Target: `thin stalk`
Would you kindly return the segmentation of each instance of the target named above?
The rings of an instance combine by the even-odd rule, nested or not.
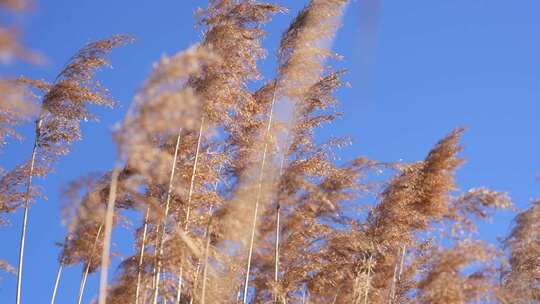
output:
[[[146,211],[144,222],[142,240],[141,244],[141,248],[139,258],[138,269],[137,280],[135,298],[135,304],[138,304],[139,302],[140,291],[141,279],[143,263],[146,239],[147,236],[148,224],[150,208],[148,207]]]
[[[89,271],[92,259],[93,259],[94,253],[97,246],[97,243],[101,233],[103,225],[100,225],[96,234],[96,237],[92,247],[89,261],[86,266],[81,280],[79,292],[78,301],[77,303],[80,304],[82,303],[82,300]]]
[[[275,245],[274,268],[274,281],[276,288],[278,283],[279,267],[279,257],[280,227],[280,207],[279,196],[276,200],[276,220],[275,241]],[[284,166],[286,155],[286,153],[284,152],[281,160],[279,174],[280,179],[281,177]],[[277,291],[274,291],[274,303],[278,303],[278,296]]]
[[[392,304],[394,299],[397,277],[398,268],[399,264],[396,262],[394,269],[393,277],[391,286],[390,293],[388,300],[388,304]]]
[[[339,295],[341,290],[341,285],[337,290],[332,302],[332,304],[335,304]]]
[[[213,208],[213,206],[211,206],[208,211],[209,220],[207,226],[205,230],[204,235],[205,238],[209,238],[210,234],[210,226],[212,218]],[[198,281],[201,263],[200,259],[197,264],[196,273],[195,277],[194,290],[196,290],[198,286]],[[214,184],[214,190],[216,193],[219,182],[219,177],[218,179]],[[222,166],[220,166],[218,170],[218,177],[221,172]],[[190,300],[190,304],[193,304],[194,299],[193,296]],[[203,281],[205,278],[203,274],[203,276]]]
[[[280,240],[279,236],[280,226],[280,206],[279,201],[276,208],[276,221],[275,242],[275,256],[274,258],[275,262],[274,269],[275,267],[274,274],[274,282],[277,286],[278,281],[279,263],[279,244]],[[277,302],[277,292],[275,292],[274,295],[274,302]]]
[[[406,254],[406,245],[403,245],[402,249],[402,253],[401,257],[400,266],[398,274],[398,281],[402,280],[401,279],[401,276],[403,272],[405,256]]]
[[[190,216],[191,204],[194,188],[196,173],[200,152],[200,148],[202,139],[202,135],[204,127],[204,116],[202,116],[201,119],[198,137],[196,150],[194,162],[191,175],[190,186],[188,194],[187,206],[186,215],[184,226],[184,232],[187,232],[189,221]],[[183,266],[181,263],[180,274],[178,280],[177,292],[176,301],[175,303],[179,304],[181,296],[182,291],[183,271]]]
[[[16,304],[20,304],[21,302],[22,281],[25,244],[27,229],[28,217],[29,205],[31,197],[31,191],[36,159],[39,140],[40,138],[43,112],[42,111],[36,121],[35,132],[35,138],[32,151],[31,158],[29,173],[27,183],[27,185],[23,207],[24,207],[23,221],[21,231],[19,254],[18,267],[17,277],[16,300]]]
[[[179,271],[177,288],[176,301],[175,303],[180,303],[182,286],[183,284],[183,266],[181,266]],[[183,263],[182,261],[181,263]]]
[[[402,248],[401,253],[400,262],[395,264],[393,279],[391,289],[391,291],[388,304],[392,304],[394,302],[396,293],[397,283],[401,280],[401,276],[403,271],[405,255],[406,251],[406,245],[403,245]],[[399,265],[399,269],[398,271],[398,267]]]
[[[146,303],[146,300],[148,292],[148,284],[149,283],[145,282],[142,294],[142,302],[140,303]]]
[[[371,273],[371,266],[373,257],[370,255],[368,262],[367,274],[366,279],[366,283],[364,297],[364,304],[367,304],[368,302],[368,298],[370,285]]]
[[[154,250],[154,263],[152,273],[152,281],[151,279],[152,285],[152,296],[155,289],[155,282],[156,284],[155,278],[157,274],[157,268],[159,256],[158,254],[159,242],[160,228],[160,224],[156,225],[156,230],[155,235],[156,235],[155,239]]]
[[[199,260],[197,264],[196,272],[195,276],[194,289],[194,293],[197,289],[198,285],[198,279],[200,271],[201,261]],[[211,219],[210,217],[207,228],[205,230],[204,234],[204,238],[208,240],[206,241],[209,242],[210,234],[209,234]],[[208,212],[210,216],[211,217],[213,209],[213,206],[211,206]],[[190,304],[193,304],[194,298],[193,296],[190,300]],[[216,184],[215,188],[217,188],[217,181]],[[203,274],[203,280],[205,279]]]
[[[165,207],[164,218],[163,222],[167,219],[170,206],[170,202],[172,195],[173,188],[173,184],[179,150],[181,135],[181,128],[178,133],[174,155],[173,162],[171,169],[166,200]],[[157,304],[158,295],[159,291],[159,287],[161,267],[161,258],[160,258],[163,253],[163,247],[165,231],[165,227],[163,223],[163,228],[163,229],[159,238],[159,247],[157,260],[157,264],[155,273],[155,277],[154,296],[153,303]]]
[[[206,238],[206,243],[204,257],[203,275],[202,280],[201,300],[201,304],[205,304],[206,286],[207,277],[208,263],[209,250],[210,242],[210,233],[208,233]],[[207,232],[209,232],[210,228],[210,223],[207,230]]]
[[[116,165],[111,175],[111,179],[110,186],[107,208],[105,216],[105,222],[104,243],[102,252],[101,267],[100,279],[99,296],[98,304],[106,304],[106,298],[108,279],[108,271],[110,260],[110,252],[112,229],[114,216],[114,212],[117,190],[118,177],[120,172],[120,167]]]
[[[351,303],[353,304],[357,304],[358,303],[360,298],[359,285],[359,277],[357,273],[355,280],[353,284],[353,294]]]
[[[62,261],[59,266],[56,278],[50,303],[53,304],[55,303],[55,301],[60,280],[64,265],[64,264]]]
[[[264,175],[264,170],[267,156],[268,144],[268,137],[271,129],[273,118],[273,114],[276,97],[277,85],[277,81],[274,87],[273,94],[268,121],[264,138],[264,145],[260,169],[258,181],[258,186],[251,230],[251,234],[249,246],[248,258],[246,268],[245,280],[243,298],[243,304],[247,304],[247,293],[249,284],[249,280],[251,264],[253,249],[257,219],[258,212],[260,200],[262,189],[262,182]]]
[[[199,132],[197,143],[196,152],[193,166],[192,171],[189,190],[188,195],[187,207],[185,223],[184,227],[184,231],[187,231],[190,216],[191,202],[194,189],[194,185],[196,173],[200,152],[200,148],[202,139],[202,135],[204,126],[204,115],[201,119],[200,127]]]

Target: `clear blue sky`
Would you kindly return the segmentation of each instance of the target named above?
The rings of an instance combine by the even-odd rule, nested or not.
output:
[[[345,57],[338,65],[350,69],[347,78],[351,85],[338,93],[345,116],[322,132],[322,136],[351,136],[355,143],[342,151],[343,160],[360,154],[383,161],[412,161],[422,159],[433,144],[453,128],[464,125],[468,130],[463,140],[467,164],[458,173],[460,189],[483,186],[509,192],[519,208],[525,208],[532,197],[540,197],[540,186],[536,178],[540,172],[540,144],[538,140],[540,104],[540,17],[540,2],[535,0],[507,1],[497,0],[401,1],[355,0],[349,5],[342,28],[335,42],[335,50]],[[116,50],[112,57],[114,69],[101,72],[98,77],[120,103],[116,110],[99,110],[102,122],[84,124],[84,140],[74,146],[71,154],[60,161],[55,172],[44,181],[39,181],[49,199],[40,201],[31,209],[23,291],[23,303],[44,303],[49,300],[56,270],[58,249],[53,244],[62,240],[65,230],[60,223],[58,195],[60,188],[68,182],[87,173],[110,168],[116,155],[110,132],[114,123],[120,121],[135,92],[162,54],[173,54],[200,40],[200,29],[194,28],[193,11],[199,6],[205,6],[207,1],[164,0],[156,1],[66,0],[39,1],[33,12],[16,19],[24,29],[27,44],[47,56],[48,64],[41,66],[16,65],[3,69],[2,75],[24,75],[51,80],[69,57],[83,44],[118,33],[128,33],[137,37],[135,44]],[[266,76],[272,77],[275,46],[280,34],[293,16],[307,1],[276,1],[291,9],[289,15],[278,15],[268,27],[269,35],[264,44],[269,47],[269,57],[261,66]],[[11,227],[0,229],[1,244],[0,257],[16,264],[21,211],[12,216]],[[1,155],[0,166],[8,167],[29,157],[32,135],[26,128],[27,140],[21,143],[11,143]],[[76,296],[81,272],[80,266],[68,269],[62,282],[58,303],[73,303]],[[493,223],[480,226],[482,238],[492,242],[509,231],[512,215],[504,212]],[[14,303],[15,278],[3,274],[0,283],[0,303]],[[131,254],[130,234],[117,229],[114,234],[116,251]],[[88,284],[86,303],[96,295],[97,277],[93,275]]]

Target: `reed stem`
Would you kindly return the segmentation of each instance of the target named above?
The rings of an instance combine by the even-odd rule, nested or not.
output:
[[[209,232],[206,238],[206,243],[204,257],[203,275],[202,280],[201,300],[201,304],[205,304],[206,292],[207,277],[208,263],[209,250],[210,242],[210,234]],[[209,224],[207,231],[208,233],[210,229],[210,225]]]
[[[110,186],[107,208],[105,216],[105,224],[104,243],[102,252],[100,281],[98,304],[106,304],[106,297],[108,286],[108,269],[110,261],[110,251],[112,230],[116,197],[118,177],[120,172],[120,167],[116,165],[111,175],[111,179]]]
[[[364,304],[367,304],[368,302],[369,291],[370,287],[371,274],[372,268],[371,270],[373,258],[370,254],[370,256],[368,262],[368,266],[367,271],[364,298]]]
[[[17,277],[16,300],[16,304],[20,304],[21,302],[22,283],[23,269],[23,265],[25,249],[25,243],[27,231],[28,219],[29,205],[31,198],[32,185],[38,146],[41,134],[41,128],[43,120],[42,121],[43,112],[41,112],[38,118],[35,123],[35,137],[32,151],[31,158],[30,166],[28,175],[27,186],[24,198],[24,202],[23,206],[24,208],[23,219],[21,231],[19,254]]]
[[[146,211],[143,228],[143,233],[142,237],[140,253],[139,258],[138,269],[137,280],[135,298],[135,304],[139,304],[140,289],[142,272],[144,256],[145,247],[147,234],[150,208],[148,207]]]
[[[192,169],[190,184],[188,195],[186,215],[184,226],[184,232],[188,233],[187,232],[189,221],[190,216],[191,204],[194,188],[196,173],[200,152],[200,148],[202,140],[202,136],[204,128],[204,116],[202,116],[201,119],[199,131],[195,156],[194,163]],[[180,298],[181,298],[183,278],[182,279],[183,273],[183,264],[181,264],[178,281],[176,302],[174,303],[179,304],[180,302]]]
[[[78,304],[81,304],[86,284],[87,279],[89,272],[90,267],[94,254],[102,229],[103,225],[100,225],[96,234],[96,237],[93,245],[91,251],[90,257],[88,262],[86,266],[81,280],[78,299]]]
[[[161,268],[161,257],[163,253],[163,246],[165,234],[165,222],[167,218],[170,207],[170,201],[172,196],[174,177],[176,169],[177,158],[178,156],[182,130],[180,129],[177,137],[174,155],[173,162],[170,173],[167,195],[166,199],[164,216],[163,223],[163,228],[159,237],[159,246],[155,274],[154,294],[153,303],[157,304],[159,289],[160,276]]]
[[[63,261],[59,266],[56,278],[50,303],[53,304],[55,303],[57,293],[61,276],[63,269],[64,265]]]
[[[260,200],[262,189],[262,183],[264,175],[264,170],[267,156],[268,144],[268,138],[272,125],[274,108],[276,97],[277,85],[277,81],[276,83],[273,92],[272,102],[271,103],[269,117],[264,137],[264,145],[257,187],[257,192],[254,211],[253,216],[250,239],[248,257],[246,269],[243,297],[243,304],[247,304],[247,293],[249,285],[249,278],[250,274],[251,264],[253,249],[258,212]]]

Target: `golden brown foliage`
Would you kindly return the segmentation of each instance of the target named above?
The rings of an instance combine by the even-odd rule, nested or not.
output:
[[[540,301],[540,289],[538,284],[540,279],[540,202],[535,201],[529,209],[519,214],[515,219],[515,226],[508,237],[504,242],[505,247],[509,250],[509,268],[504,270],[502,276],[502,291],[500,296],[502,303],[532,303]]]
[[[32,176],[42,176],[49,171],[54,160],[59,156],[67,153],[72,142],[81,138],[80,129],[80,122],[93,117],[87,109],[87,104],[112,105],[112,101],[101,93],[105,92],[100,88],[99,83],[92,79],[97,68],[107,64],[105,57],[113,48],[126,42],[126,37],[116,36],[112,38],[91,43],[77,53],[58,76],[54,84],[22,77],[14,81],[4,82],[0,85],[0,96],[7,98],[2,100],[10,105],[0,109],[0,137],[13,132],[7,126],[18,120],[22,113],[32,110],[26,105],[17,101],[33,96],[25,87],[32,87],[44,93],[44,95],[35,127],[35,165],[30,160],[14,168],[10,171],[2,172],[0,179],[0,187],[4,189],[0,197],[0,211],[12,211],[17,207],[22,205],[22,201],[26,199],[24,194],[26,190],[20,189],[28,184],[27,179]],[[35,189],[28,189],[30,194],[35,193]]]
[[[317,131],[341,116],[333,93],[344,85],[345,70],[334,71],[326,63],[340,57],[331,51],[332,40],[338,30],[347,0],[310,0],[283,32],[276,57],[277,67],[274,79],[266,80],[258,89],[251,89],[262,77],[257,63],[267,55],[261,43],[265,35],[263,27],[274,14],[287,12],[281,6],[250,0],[210,0],[208,8],[198,11],[198,23],[203,29],[202,41],[185,51],[161,58],[136,94],[124,120],[114,132],[118,148],[117,164],[109,173],[88,175],[69,184],[64,191],[64,219],[68,227],[59,257],[60,267],[82,264],[81,296],[87,275],[101,270],[100,303],[156,303],[195,304],[218,303],[350,303],[354,304],[441,303],[531,303],[539,301],[539,202],[518,216],[510,236],[504,240],[504,252],[472,238],[479,220],[489,219],[494,210],[513,207],[508,194],[481,187],[459,192],[455,178],[456,171],[463,163],[460,141],[464,129],[456,129],[439,141],[422,161],[410,163],[383,163],[358,156],[342,162],[335,151],[351,142],[346,138],[319,139]],[[132,40],[122,35],[91,43],[75,54],[53,82],[23,78],[0,82],[0,141],[17,134],[13,126],[30,118],[38,110],[32,159],[0,174],[0,213],[8,213],[24,207],[26,220],[29,203],[38,198],[39,190],[31,186],[33,177],[46,175],[60,156],[68,153],[73,142],[81,139],[81,122],[94,119],[89,107],[115,105],[108,92],[95,79],[95,70],[108,65],[107,54],[114,48]],[[132,253],[121,261],[115,280],[108,285],[112,228],[120,225],[132,230],[135,240]],[[25,56],[13,30],[0,27],[0,59]],[[27,9],[25,0],[0,0],[0,7],[15,10]],[[395,172],[382,183],[371,180],[372,175],[387,171]],[[0,261],[0,270],[15,272],[7,263]],[[31,106],[37,95],[43,96],[38,107]]]
[[[469,274],[463,274],[465,268],[475,262],[482,262],[487,263],[494,259],[494,253],[486,248],[484,244],[477,242],[463,242],[453,248],[432,252],[428,266],[428,271],[418,283],[418,287],[419,291],[418,298],[419,303],[438,303],[458,304],[475,302],[476,303],[485,303],[489,302],[490,294],[494,289],[492,277],[489,269],[479,269]]]

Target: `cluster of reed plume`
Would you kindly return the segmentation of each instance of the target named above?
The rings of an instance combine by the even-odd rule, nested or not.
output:
[[[201,42],[185,51],[160,60],[135,97],[122,123],[114,131],[119,153],[114,168],[100,175],[85,176],[65,187],[67,232],[59,254],[57,279],[51,278],[51,304],[62,289],[62,269],[82,263],[83,271],[77,302],[81,304],[88,275],[100,272],[99,304],[130,303],[364,303],[538,303],[540,299],[540,202],[516,216],[515,228],[499,247],[472,238],[476,221],[488,218],[493,210],[512,207],[508,195],[480,187],[460,193],[455,187],[454,174],[463,161],[459,156],[461,129],[454,130],[438,142],[423,161],[408,164],[379,162],[362,157],[339,163],[334,151],[349,141],[334,138],[322,143],[314,138],[316,130],[340,116],[332,93],[344,84],[341,79],[345,71],[331,69],[326,62],[337,57],[329,48],[340,23],[346,0],[311,0],[297,15],[282,36],[277,55],[277,75],[254,91],[249,86],[262,77],[256,63],[266,55],[260,43],[265,34],[263,27],[273,14],[287,12],[278,5],[250,0],[211,0],[207,9],[198,11],[198,21],[205,31]],[[68,152],[71,144],[81,139],[80,122],[93,118],[87,105],[114,106],[112,99],[94,78],[96,70],[108,64],[107,55],[113,48],[131,41],[127,36],[117,36],[88,44],[75,55],[52,83],[24,78],[2,80],[0,84],[0,139],[15,135],[14,124],[35,119],[34,145],[28,160],[0,173],[0,213],[22,213],[23,221],[18,268],[0,261],[0,268],[17,275],[17,304],[21,301],[25,238],[30,206],[40,197],[31,180],[47,175],[57,159]],[[133,231],[136,241],[132,255],[122,261],[116,277],[108,280],[113,226],[136,220],[125,215],[125,210],[140,212],[140,225]],[[0,25],[0,58],[27,58],[29,53],[17,42],[16,32]],[[1,0],[0,8],[16,10],[28,7],[23,0]],[[393,173],[385,183],[375,182],[369,177],[384,171]]]

